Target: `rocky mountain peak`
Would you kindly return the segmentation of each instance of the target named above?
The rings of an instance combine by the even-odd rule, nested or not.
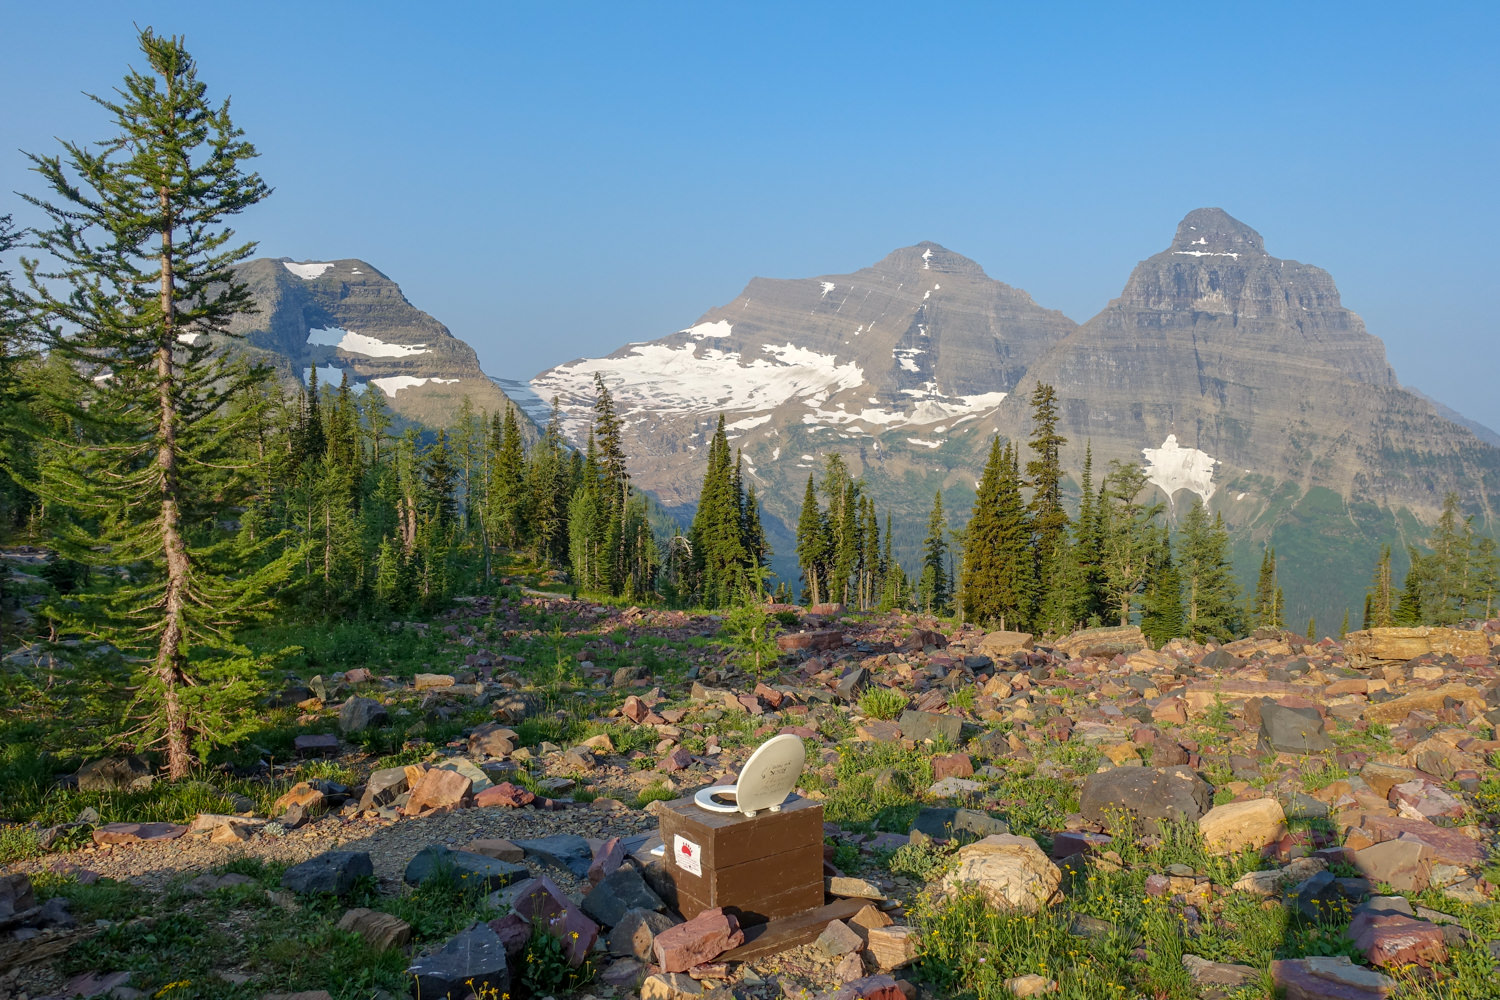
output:
[[[1170,251],[1173,255],[1199,257],[1215,257],[1226,256],[1237,260],[1239,254],[1264,253],[1263,239],[1257,231],[1231,216],[1221,208],[1209,207],[1196,209],[1188,213],[1179,224]]]
[[[931,241],[924,241],[914,246],[901,248],[890,253],[872,268],[878,272],[900,274],[922,271],[928,271],[938,274],[962,275],[976,277],[986,277],[984,270],[978,263]]]

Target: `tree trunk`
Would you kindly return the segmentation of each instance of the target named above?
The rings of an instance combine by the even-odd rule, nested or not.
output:
[[[179,695],[179,684],[185,677],[185,632],[183,620],[191,568],[182,533],[177,460],[177,412],[172,392],[175,381],[173,351],[176,341],[174,275],[172,265],[173,230],[168,223],[161,232],[161,293],[162,326],[156,352],[158,387],[158,423],[156,464],[159,477],[161,502],[160,535],[167,576],[163,605],[165,621],[159,640],[155,670],[163,689],[164,729],[168,760],[168,776],[174,781],[188,776],[191,761],[187,736],[187,722]],[[158,192],[164,215],[168,212],[169,192],[164,188]]]

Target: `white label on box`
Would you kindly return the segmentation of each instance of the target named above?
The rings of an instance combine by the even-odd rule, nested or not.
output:
[[[701,846],[697,844],[687,840],[680,835],[674,835],[673,855],[679,868],[688,873],[697,876],[702,876]]]

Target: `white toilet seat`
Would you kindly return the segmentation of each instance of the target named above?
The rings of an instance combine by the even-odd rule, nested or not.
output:
[[[795,788],[806,761],[805,747],[800,737],[782,733],[758,747],[746,763],[734,785],[719,785],[700,790],[694,797],[695,805],[709,812],[725,814],[738,812],[750,817],[763,810],[780,811],[782,804]]]
[[[694,800],[695,805],[708,811],[722,813],[733,813],[739,810],[735,785],[719,785],[703,789],[696,793]],[[717,801],[716,797],[728,798],[729,802]]]

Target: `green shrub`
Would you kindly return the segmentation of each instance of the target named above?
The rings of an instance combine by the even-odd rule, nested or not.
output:
[[[858,702],[860,710],[865,716],[876,719],[889,720],[896,718],[905,708],[908,702],[907,696],[898,690],[885,687],[875,687],[864,692]]]

